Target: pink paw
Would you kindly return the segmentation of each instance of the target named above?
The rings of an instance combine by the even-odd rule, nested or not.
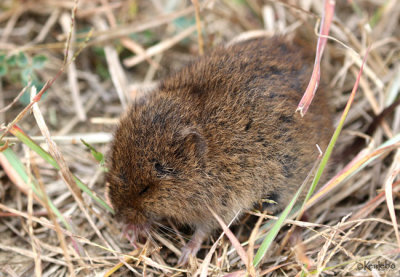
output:
[[[201,246],[202,241],[192,240],[191,240],[182,248],[182,252],[181,256],[178,261],[178,266],[182,266],[188,263],[190,256],[195,257]]]

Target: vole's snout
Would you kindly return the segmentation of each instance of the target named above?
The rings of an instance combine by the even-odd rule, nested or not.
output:
[[[150,231],[151,223],[150,219],[138,210],[130,208],[126,208],[122,210],[117,210],[117,220],[122,223],[123,228],[122,229],[122,237],[127,238],[132,245],[137,248],[137,241],[143,238],[148,237]]]
[[[136,248],[138,247],[136,243],[140,237],[148,237],[150,231],[151,223],[141,224],[123,223],[123,226],[121,235],[129,240],[130,243]]]

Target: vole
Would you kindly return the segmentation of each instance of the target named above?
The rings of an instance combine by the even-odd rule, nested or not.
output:
[[[146,229],[153,222],[163,219],[169,219],[178,223],[192,226],[195,231],[191,241],[184,247],[179,263],[185,263],[190,255],[196,255],[204,238],[219,226],[211,212],[210,208],[228,224],[238,211],[243,212],[252,208],[264,198],[274,201],[266,208],[273,213],[281,210],[286,206],[306,177],[317,157],[316,144],[325,149],[332,133],[331,113],[326,93],[319,89],[307,114],[302,119],[295,111],[310,78],[313,65],[313,51],[283,37],[253,39],[228,46],[221,46],[161,82],[156,91],[144,99],[133,104],[121,118],[115,133],[108,158],[107,193],[117,218],[136,231]]]

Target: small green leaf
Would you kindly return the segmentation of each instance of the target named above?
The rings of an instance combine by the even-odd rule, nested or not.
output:
[[[6,64],[0,64],[0,77],[5,76],[7,74],[8,70],[8,68]]]
[[[13,55],[9,57],[6,62],[9,66],[15,66],[16,64],[16,55]]]
[[[104,155],[100,152],[99,152],[92,146],[86,142],[82,139],[80,139],[83,144],[88,148],[90,149],[91,153],[96,160],[102,165],[104,164]]]
[[[34,79],[33,83],[31,84],[34,85],[36,88],[38,93],[39,92],[42,90],[42,89],[44,85],[44,82],[40,82],[40,81]],[[42,96],[43,99],[47,93],[47,90]]]
[[[33,62],[32,64],[34,69],[42,69],[47,60],[48,60],[46,56],[42,55],[37,55],[33,57]]]
[[[22,70],[20,76],[21,74],[21,79],[24,85],[27,85],[28,84],[30,80],[32,80],[34,76],[31,75],[33,75],[33,71],[31,67],[27,67],[29,68],[26,68]]]
[[[19,98],[19,102],[23,104],[25,106],[29,104],[30,102],[30,95],[29,91],[25,91],[21,97]]]
[[[28,60],[26,56],[23,52],[20,52],[17,57],[16,62],[18,66],[22,68],[27,66],[28,64]]]

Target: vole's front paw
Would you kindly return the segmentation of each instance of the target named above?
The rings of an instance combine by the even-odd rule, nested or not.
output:
[[[179,259],[178,262],[178,266],[182,266],[188,263],[190,256],[195,257],[201,246],[202,241],[194,240],[193,239],[187,243],[182,249],[182,254]]]
[[[182,254],[178,261],[178,265],[181,266],[186,265],[189,260],[190,256],[196,257],[197,252],[199,251],[202,243],[208,232],[203,228],[201,227],[197,227],[196,230],[191,239],[182,249]]]

